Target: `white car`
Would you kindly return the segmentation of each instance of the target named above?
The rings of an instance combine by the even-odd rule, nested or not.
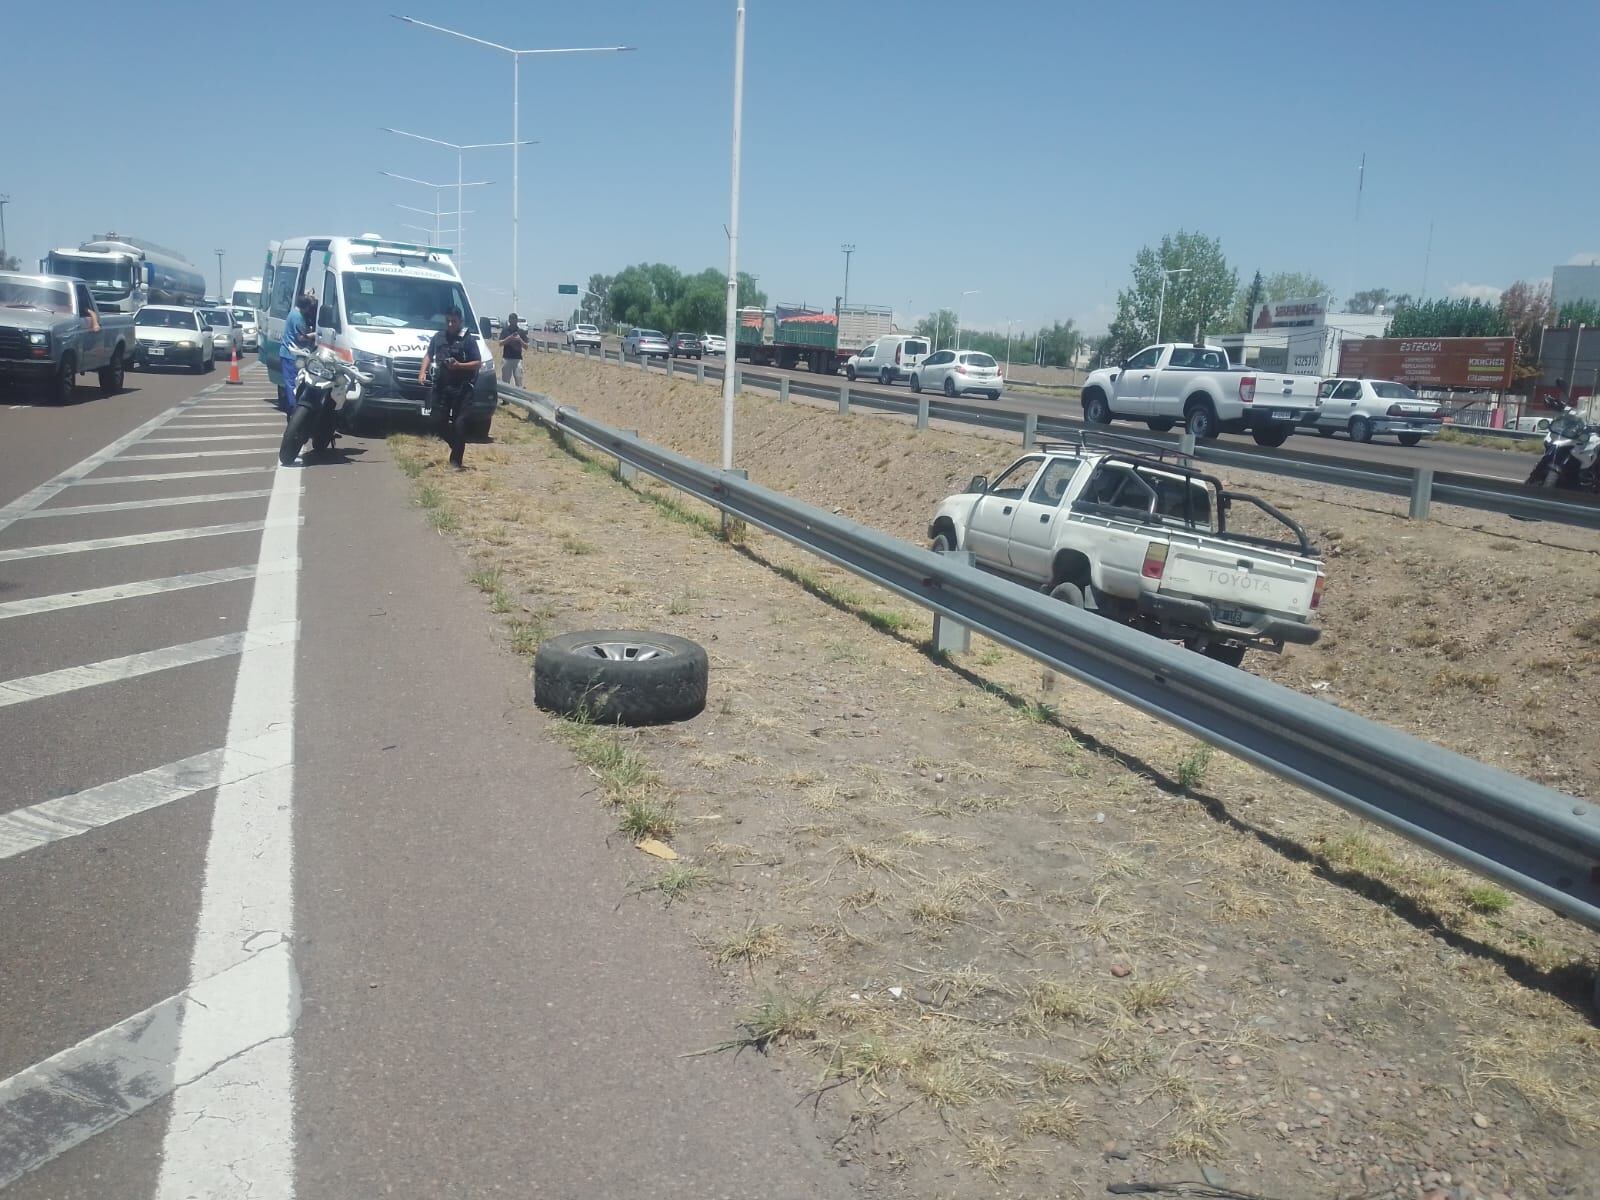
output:
[[[623,337],[622,354],[636,356],[640,358],[655,357],[666,359],[670,357],[670,347],[665,334],[658,330],[633,328]]]
[[[1318,393],[1318,411],[1315,427],[1319,435],[1331,438],[1337,431],[1345,431],[1353,441],[1369,443],[1376,434],[1395,434],[1402,445],[1414,446],[1424,438],[1437,435],[1442,425],[1442,407],[1437,402],[1421,398],[1408,386],[1393,381],[1353,378],[1323,380]]]
[[[700,339],[703,352],[709,355],[726,355],[726,344],[724,336],[711,333],[704,333]]]
[[[144,368],[187,365],[194,373],[214,369],[215,347],[211,333],[197,309],[177,306],[145,305],[134,317],[135,344],[133,362],[135,367]]]
[[[918,335],[890,334],[883,336],[846,360],[845,371],[847,378],[852,381],[858,378],[875,379],[881,384],[889,385],[902,378],[908,378],[928,356],[931,349],[930,339]]]
[[[259,348],[259,324],[256,310],[236,307],[229,310],[240,329],[242,350],[256,352]]]
[[[234,319],[231,309],[224,307],[201,309],[201,315],[213,343],[214,355],[218,360],[231,360],[234,353],[243,349],[242,327]]]
[[[580,347],[601,347],[601,336],[597,327],[591,324],[575,324],[566,334],[566,343],[569,348],[576,349]]]
[[[925,388],[940,388],[946,396],[953,397],[971,392],[980,392],[991,400],[999,400],[1004,386],[1004,380],[995,358],[984,352],[943,350],[928,356],[910,374],[911,391],[919,393]]]

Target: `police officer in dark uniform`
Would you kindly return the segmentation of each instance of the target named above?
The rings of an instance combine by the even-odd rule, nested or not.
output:
[[[439,425],[441,435],[450,447],[450,465],[459,470],[464,468],[465,432],[468,407],[481,361],[476,339],[464,330],[461,309],[452,307],[447,314],[445,330],[433,336],[419,370],[418,383],[426,386],[429,382],[429,370],[433,368],[431,403],[423,415],[432,415]]]

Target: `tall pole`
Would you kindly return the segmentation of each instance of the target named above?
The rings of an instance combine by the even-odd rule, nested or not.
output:
[[[7,261],[7,244],[4,217],[5,206],[10,202],[10,194],[0,195],[0,262]]]
[[[459,148],[457,152],[458,162],[458,178],[457,183],[458,199],[455,255],[458,262],[464,258],[464,223],[461,215],[464,211],[463,196],[463,176],[462,172],[463,152]]]
[[[961,350],[962,315],[964,308],[964,300],[967,295],[982,294],[979,288],[962,292],[958,301],[958,306],[954,338],[956,351]]]
[[[220,249],[215,249],[218,260],[218,271],[219,287],[218,294],[219,300],[226,303],[228,298],[224,291],[223,268],[224,250]]]
[[[737,353],[738,288],[737,267],[740,206],[740,173],[742,126],[742,105],[746,6],[744,0],[736,0],[730,192],[730,219],[728,229],[728,252],[727,307],[725,323],[726,363],[723,379],[722,468],[730,471],[733,466],[734,406]]]
[[[1158,321],[1154,341],[1160,344],[1162,327],[1164,316],[1164,301],[1168,280],[1168,274],[1164,270],[1160,292],[1160,298],[1158,304]]]
[[[518,297],[520,250],[519,216],[520,212],[519,173],[520,153],[520,113],[520,53],[513,52],[514,73],[513,122],[513,252],[512,311],[520,312]]]
[[[845,257],[845,267],[843,296],[841,302],[841,308],[848,307],[848,293],[851,256],[856,248],[854,244],[843,244],[841,249]]]
[[[1006,352],[1005,367],[1005,374],[1009,377],[1011,361],[1011,349],[1012,327],[1014,323],[1014,319],[1008,319],[1007,326]]]

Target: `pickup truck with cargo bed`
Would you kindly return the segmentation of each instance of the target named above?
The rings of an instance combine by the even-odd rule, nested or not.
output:
[[[0,391],[22,386],[39,387],[54,404],[71,402],[79,373],[96,371],[102,393],[109,395],[121,390],[134,339],[131,315],[99,311],[86,283],[72,277],[0,272]]]
[[[1145,348],[1118,366],[1094,371],[1082,385],[1082,403],[1086,423],[1101,426],[1118,419],[1143,420],[1153,431],[1164,432],[1183,422],[1197,439],[1210,440],[1222,433],[1249,432],[1259,446],[1280,447],[1297,426],[1316,421],[1319,377],[1269,373],[1229,363],[1225,349],[1211,345],[1163,344]]]
[[[1247,649],[1281,650],[1286,643],[1312,644],[1322,632],[1311,621],[1321,601],[1325,579],[1320,558],[1300,526],[1261,498],[1227,490],[1220,481],[1152,443],[1154,454],[1121,449],[1086,434],[1078,443],[1050,444],[1017,460],[992,482],[982,476],[939,504],[928,528],[933,550],[970,550],[979,566],[1158,637],[1176,640],[1218,661],[1238,667]],[[1234,517],[1251,532],[1229,526]]]

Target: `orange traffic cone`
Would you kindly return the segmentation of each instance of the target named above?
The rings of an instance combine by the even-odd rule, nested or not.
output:
[[[237,346],[234,346],[231,351],[231,363],[230,372],[226,382],[231,385],[242,385],[239,369],[238,352]]]

